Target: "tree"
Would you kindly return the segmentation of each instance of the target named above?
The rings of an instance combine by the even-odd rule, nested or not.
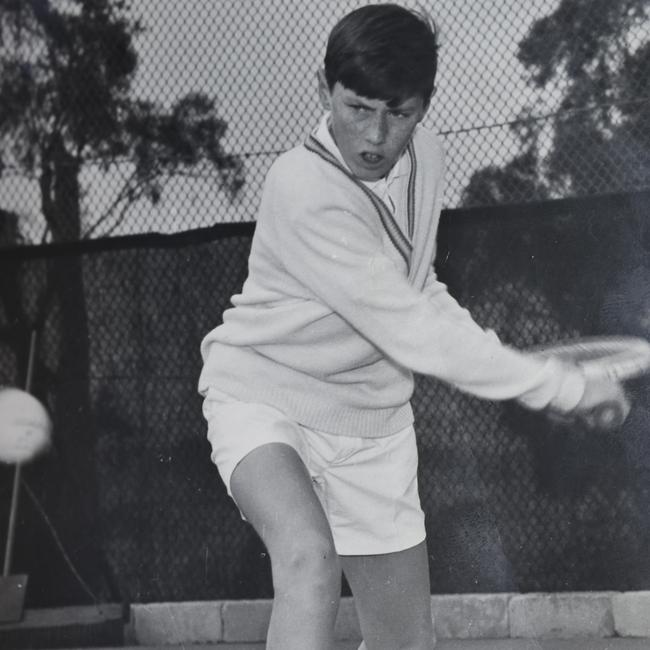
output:
[[[129,17],[129,8],[124,0],[70,0],[58,2],[47,0],[0,0],[0,144],[0,173],[9,165],[38,180],[42,214],[46,224],[46,242],[61,243],[109,233],[126,216],[128,206],[141,197],[157,203],[168,178],[202,166],[210,169],[223,192],[232,195],[244,184],[241,159],[224,151],[221,142],[227,124],[217,116],[213,99],[196,92],[180,99],[168,110],[130,97],[131,84],[138,62],[133,38],[143,30],[141,23]],[[46,319],[55,330],[56,354],[49,350],[50,364],[40,358],[38,369],[40,376],[51,372],[55,387],[48,397],[54,415],[60,454],[71,482],[65,495],[60,495],[60,514],[71,536],[83,529],[87,543],[78,545],[77,560],[80,565],[94,566],[99,543],[96,526],[97,498],[94,479],[94,428],[90,390],[88,324],[84,294],[82,259],[77,254],[49,257],[37,298],[17,295],[21,283],[11,282],[1,298],[11,317],[0,331],[0,341],[16,342],[16,333],[42,329]],[[107,212],[89,221],[82,208],[81,170],[88,164],[128,166],[132,171]],[[66,498],[79,505],[78,516]],[[36,310],[25,307],[27,302],[38,305]]]
[[[537,123],[531,120],[530,110],[525,110],[511,127],[520,142],[521,151],[501,168],[495,165],[488,166],[474,173],[462,194],[462,204],[467,205],[484,205],[509,203],[512,197],[527,197],[528,199],[541,200],[548,197],[548,188],[539,176],[539,167],[540,163],[537,142],[539,131]]]
[[[102,234],[98,224],[104,228],[114,226],[111,220],[117,213],[124,217],[124,207],[143,196],[155,201],[159,200],[165,178],[204,163],[215,171],[218,184],[229,193],[235,193],[243,184],[242,164],[240,158],[226,153],[220,143],[227,126],[216,114],[214,100],[196,92],[182,98],[167,112],[152,104],[130,98],[130,85],[138,64],[132,38],[143,30],[139,22],[128,20],[126,3],[120,0],[69,0],[56,10],[48,0],[38,0],[28,3],[0,0],[0,91],[4,100],[0,109],[0,138],[4,146],[3,165],[12,164],[39,178],[43,212],[51,241],[77,240],[90,234]],[[82,223],[79,176],[82,166],[88,162],[107,166],[130,160],[134,166],[133,172],[109,212],[90,224]]]
[[[511,201],[527,200],[538,195],[590,194],[647,187],[650,182],[650,106],[647,100],[650,87],[650,43],[646,41],[637,46],[633,37],[635,30],[643,29],[649,17],[650,3],[646,0],[561,0],[553,13],[534,22],[519,46],[518,58],[528,72],[530,84],[538,89],[560,88],[562,96],[549,124],[552,133],[549,152],[541,153],[544,130],[538,127],[533,130],[533,137],[521,138],[522,153],[502,168],[486,168],[475,173],[465,193],[463,202],[498,203],[506,196]],[[511,186],[523,166],[537,191],[530,196],[524,188]],[[527,164],[533,162],[534,174]]]

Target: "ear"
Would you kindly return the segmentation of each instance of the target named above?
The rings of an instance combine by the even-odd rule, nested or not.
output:
[[[425,116],[429,109],[431,105],[431,101],[436,93],[437,89],[434,85],[434,87],[430,96],[423,106],[422,113],[419,121],[421,121]]]
[[[317,72],[317,76],[319,97],[322,106],[324,110],[331,110],[331,94],[325,75],[324,69],[320,68]]]
[[[427,101],[423,106],[418,122],[421,122],[424,118],[428,111],[430,106],[430,101]]]

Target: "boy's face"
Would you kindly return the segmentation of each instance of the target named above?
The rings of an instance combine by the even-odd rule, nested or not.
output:
[[[319,94],[323,107],[331,112],[331,127],[333,136],[344,160],[354,175],[362,181],[375,181],[385,176],[399,159],[409,142],[416,126],[425,115],[428,105],[420,96],[411,97],[395,107],[391,107],[383,100],[362,97],[338,82],[330,90],[325,79],[323,71],[319,71]]]

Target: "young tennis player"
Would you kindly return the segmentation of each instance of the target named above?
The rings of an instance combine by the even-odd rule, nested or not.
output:
[[[367,650],[430,649],[434,647],[424,521],[417,490],[417,457],[411,405],[414,372],[432,375],[468,393],[492,400],[514,399],[529,408],[565,412],[587,410],[604,400],[625,401],[618,385],[586,380],[576,368],[522,354],[501,344],[496,335],[482,330],[448,293],[433,271],[436,232],[443,194],[444,155],[437,136],[419,126],[433,94],[437,63],[436,34],[428,18],[395,5],[368,5],[349,14],[335,26],[328,40],[324,69],[318,72],[319,95],[326,114],[303,144],[277,158],[267,176],[250,253],[248,278],[219,325],[202,342],[204,364],[199,383],[214,461],[235,503],[269,548],[275,594],[266,648],[282,650],[330,650],[343,569],[353,592]]]

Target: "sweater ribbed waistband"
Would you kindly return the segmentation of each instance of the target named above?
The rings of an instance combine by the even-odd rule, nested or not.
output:
[[[376,403],[362,406],[355,402],[357,386],[327,382],[271,361],[251,348],[226,345],[214,341],[209,348],[199,382],[199,392],[204,395],[211,386],[242,401],[268,404],[282,411],[289,417],[304,426],[337,435],[358,436],[370,438],[387,436],[398,432],[413,423],[413,414],[409,399],[413,386],[402,381],[400,386],[394,386],[396,393],[404,396],[404,400],[394,405],[382,406],[379,395]]]

